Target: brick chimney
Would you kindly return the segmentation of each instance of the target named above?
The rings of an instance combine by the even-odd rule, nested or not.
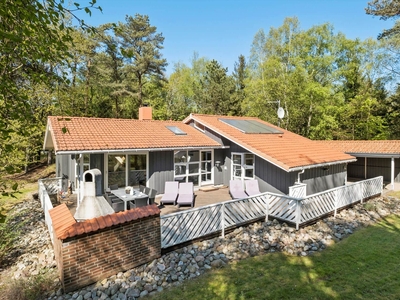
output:
[[[139,108],[139,120],[152,120],[152,108],[147,106],[148,105],[145,105]]]

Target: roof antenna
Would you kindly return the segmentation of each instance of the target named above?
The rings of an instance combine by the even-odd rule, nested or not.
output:
[[[278,120],[278,127],[280,127],[280,123],[282,119],[283,119],[285,115],[285,111],[284,110],[280,105],[280,100],[276,100],[278,101],[269,101],[266,103],[278,103],[278,108],[277,112]]]

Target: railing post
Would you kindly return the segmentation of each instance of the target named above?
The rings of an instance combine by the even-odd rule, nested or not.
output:
[[[269,210],[270,196],[271,195],[267,194],[265,196],[266,201],[265,208],[265,222],[269,221],[268,220]]]
[[[339,202],[338,195],[338,190],[337,188],[334,192],[334,217],[336,218],[337,211],[338,205],[338,200]]]
[[[301,206],[303,199],[298,199],[294,200],[296,201],[296,230],[299,230],[300,220],[301,222]]]
[[[225,203],[223,203],[221,207],[221,220],[222,236],[224,239],[225,235]]]

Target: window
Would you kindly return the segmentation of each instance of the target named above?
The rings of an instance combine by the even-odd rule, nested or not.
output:
[[[204,150],[200,151],[196,150],[189,150],[187,151],[176,151],[174,154],[174,177],[176,181],[183,182],[192,182],[196,186],[212,183],[212,150]]]
[[[232,153],[232,179],[242,179],[240,180],[249,179],[253,179],[254,177],[254,154],[246,153]]]

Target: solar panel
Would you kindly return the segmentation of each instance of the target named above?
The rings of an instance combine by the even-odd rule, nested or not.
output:
[[[270,134],[282,134],[283,132],[277,129],[260,122],[256,120],[232,119],[218,119],[221,121],[236,128],[242,132],[247,133],[252,133],[261,134],[265,133]]]
[[[188,134],[179,128],[175,126],[165,126],[176,135],[186,135]]]

